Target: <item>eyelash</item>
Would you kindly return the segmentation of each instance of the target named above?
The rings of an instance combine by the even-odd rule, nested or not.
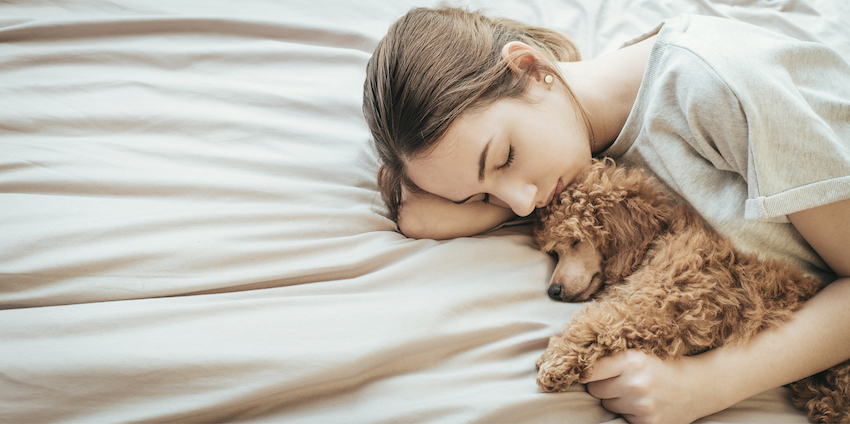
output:
[[[507,161],[496,169],[501,170],[508,168],[511,165],[513,161],[515,156],[515,152],[512,145],[509,148],[509,152]]]

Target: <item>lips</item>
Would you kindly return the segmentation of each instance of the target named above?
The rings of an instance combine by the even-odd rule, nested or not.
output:
[[[560,179],[559,179],[556,187],[554,192],[553,199],[559,199],[565,188],[565,186],[562,180]]]
[[[559,198],[565,187],[563,181],[559,179],[557,184],[553,191],[547,199],[545,203],[539,207],[544,207],[550,205],[554,199]]]

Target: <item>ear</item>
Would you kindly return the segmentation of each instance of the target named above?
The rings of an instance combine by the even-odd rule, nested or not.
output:
[[[538,51],[532,47],[520,41],[513,41],[506,44],[503,48],[501,54],[502,59],[506,61],[510,69],[518,76],[527,75],[533,78],[538,82],[542,82],[544,77],[539,70],[541,67],[541,62],[544,62],[544,56]]]
[[[618,281],[631,273],[640,266],[644,256],[657,236],[662,232],[666,230],[675,212],[672,201],[662,194],[656,192],[638,194],[633,194],[604,211],[605,228],[609,233],[613,242],[606,256],[605,275],[609,281]]]

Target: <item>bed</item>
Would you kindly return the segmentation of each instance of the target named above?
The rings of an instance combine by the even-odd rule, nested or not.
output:
[[[535,383],[535,362],[549,340],[581,305],[552,302],[544,292],[554,261],[536,249],[527,224],[511,225],[480,236],[444,241],[407,239],[397,232],[375,187],[377,160],[360,110],[366,61],[390,23],[414,6],[461,5],[560,30],[576,41],[586,59],[601,55],[679,13],[700,13],[754,23],[798,38],[826,43],[850,58],[850,3],[825,0],[619,0],[503,0],[490,2],[274,0],[148,2],[137,0],[0,1],[0,422],[526,422],[625,422],[607,411],[578,384],[563,394],[541,394]],[[805,415],[792,407],[785,387],[749,399],[700,422],[806,422]]]

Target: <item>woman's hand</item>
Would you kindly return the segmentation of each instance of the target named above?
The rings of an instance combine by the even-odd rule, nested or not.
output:
[[[803,305],[786,324],[763,331],[746,343],[721,347],[695,356],[665,361],[637,350],[630,350],[598,361],[583,382],[592,396],[602,399],[603,407],[621,415],[631,423],[675,422],[688,422],[727,408],[752,396],[814,374],[848,359],[850,348],[850,334],[846,323],[850,322],[850,310],[846,306],[850,293],[850,278],[839,278]]]
[[[593,396],[602,400],[603,407],[612,412],[620,414],[631,423],[689,423],[697,419],[728,407],[709,384],[706,384],[707,376],[698,375],[702,372],[693,356],[674,360],[663,361],[657,357],[635,349],[631,349],[602,359],[592,367],[590,376],[582,382],[587,384],[587,390]],[[722,387],[715,390],[723,391]]]

